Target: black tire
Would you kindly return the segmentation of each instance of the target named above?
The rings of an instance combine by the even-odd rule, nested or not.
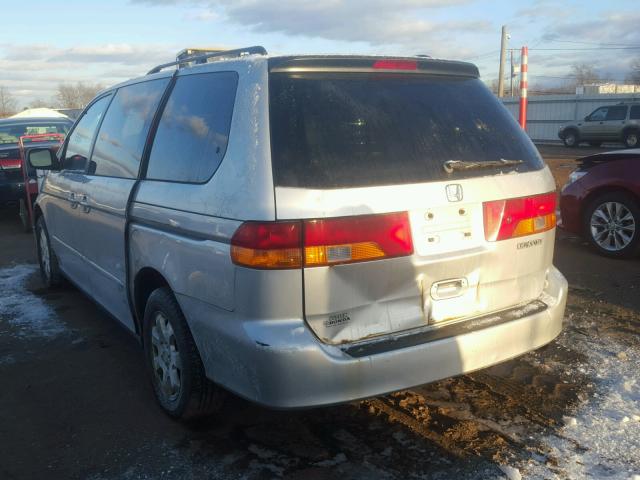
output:
[[[623,137],[623,142],[627,148],[636,148],[640,147],[640,131],[634,129],[624,132]]]
[[[564,133],[564,135],[563,142],[566,147],[570,148],[574,148],[579,146],[579,140],[580,142],[579,136],[577,131],[573,130],[569,130]]]
[[[44,219],[41,215],[36,222],[36,243],[41,275],[43,282],[47,288],[51,288],[59,286],[63,281],[62,273],[59,267],[59,263],[56,255],[51,246],[50,238]],[[45,261],[45,246],[48,253],[48,262]]]
[[[20,199],[19,204],[19,214],[24,232],[27,233],[31,233],[32,227],[30,221],[28,209],[26,203],[24,199]]]
[[[171,290],[166,287],[153,290],[146,304],[143,325],[143,338],[146,364],[156,398],[167,414],[173,417],[188,420],[209,416],[221,409],[225,396],[225,392],[208,379],[199,353],[183,314]],[[170,325],[171,331],[168,341],[163,345],[167,345],[172,354],[162,360],[162,348],[156,348],[163,340],[162,329],[156,325],[157,321]],[[179,381],[179,386],[173,391],[166,391],[174,386],[163,384],[163,364],[166,370],[171,370]],[[172,368],[166,363],[177,350],[181,368]]]
[[[601,146],[602,144],[602,142],[589,142],[589,145],[593,147],[597,147],[596,148]]]
[[[638,250],[640,242],[640,208],[636,199],[630,195],[624,192],[611,192],[602,195],[593,200],[586,209],[583,221],[585,235],[592,247],[598,252],[603,255],[615,258],[627,258],[635,255]],[[611,244],[614,238],[611,234],[607,234],[608,227],[606,221],[602,218],[594,219],[598,224],[602,223],[600,228],[596,227],[592,228],[592,218],[597,209],[602,208],[606,209],[606,203],[614,203],[622,206],[628,211],[633,221],[634,229],[630,239],[626,245],[621,248]],[[603,232],[602,235],[606,235],[612,240],[605,242],[607,249],[602,244],[605,237],[601,236],[599,243],[595,236],[599,231]],[[627,227],[630,225],[629,220],[623,222]],[[618,241],[623,239],[618,235]],[[629,229],[625,232],[629,235]]]

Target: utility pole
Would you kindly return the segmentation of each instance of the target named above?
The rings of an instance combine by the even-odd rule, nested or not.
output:
[[[506,51],[507,37],[507,29],[506,25],[503,25],[501,31],[501,48],[500,59],[499,74],[498,93],[498,97],[502,98],[504,95],[504,71]]]
[[[513,97],[514,95],[514,68],[513,53],[513,49],[510,49],[510,96]]]

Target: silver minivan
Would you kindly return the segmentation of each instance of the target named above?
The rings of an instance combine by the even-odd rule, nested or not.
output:
[[[477,68],[471,64],[418,57],[398,58],[355,56],[268,56],[260,46],[234,51],[213,53],[156,67],[149,74],[105,90],[85,109],[56,157],[47,150],[32,150],[29,160],[34,167],[48,170],[36,206],[36,237],[43,278],[52,287],[66,277],[140,338],[158,402],[172,416],[186,418],[209,414],[219,406],[225,390],[270,407],[293,408],[335,404],[380,395],[486,367],[547,344],[560,333],[567,294],[567,281],[552,264],[556,218],[555,184],[551,174],[525,133],[479,79]]]

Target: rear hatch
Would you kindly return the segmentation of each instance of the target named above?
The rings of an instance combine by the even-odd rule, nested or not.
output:
[[[541,295],[552,259],[555,219],[554,181],[532,143],[490,91],[481,82],[473,65],[435,60],[303,57],[271,60],[269,89],[271,144],[277,219],[282,220],[303,219],[304,267],[303,271],[305,320],[320,339],[328,343],[343,343],[420,328],[431,328],[526,304]]]

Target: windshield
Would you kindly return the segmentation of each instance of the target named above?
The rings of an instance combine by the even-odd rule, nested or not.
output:
[[[0,146],[6,145],[17,144],[20,136],[29,135],[52,133],[66,134],[71,126],[71,122],[50,122],[44,121],[42,122],[37,122],[23,123],[17,122],[14,124],[4,124],[0,125]]]
[[[280,186],[314,188],[338,188],[415,183],[456,179],[514,171],[524,172],[543,168],[543,162],[534,146],[509,113],[479,79],[443,76],[384,74],[336,73],[306,74],[272,73],[270,77],[270,106],[272,157],[275,185]],[[451,160],[463,162],[495,162],[490,168],[464,169],[445,169],[444,163]]]

